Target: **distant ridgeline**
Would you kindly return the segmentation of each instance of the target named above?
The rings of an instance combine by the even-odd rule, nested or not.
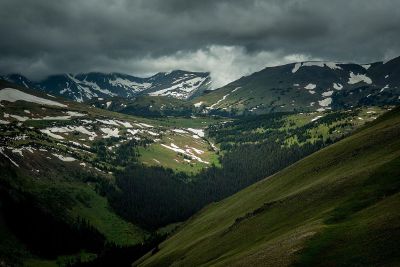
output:
[[[215,90],[211,90],[211,79],[209,73],[203,72],[191,72],[178,70],[167,73],[159,73],[148,78],[140,78],[124,74],[110,73],[63,74],[50,76],[41,81],[34,82],[19,74],[5,75],[2,79],[27,87],[39,89],[46,92],[81,102],[90,100],[92,105],[103,108],[127,114],[153,116],[176,115],[183,116],[206,113],[226,116],[260,114],[291,111],[303,112],[308,111],[321,111],[335,109],[347,109],[359,106],[394,105],[400,103],[400,56],[389,61],[366,64],[343,63],[314,61],[302,62],[273,67],[268,67],[260,71],[241,78]],[[149,96],[154,99],[153,103],[147,98],[142,98],[137,96]]]
[[[16,74],[7,75],[0,78],[7,81],[18,84],[27,88],[34,88],[59,96],[71,99],[78,102],[81,102],[93,99],[97,99],[102,100],[103,98],[118,97],[130,98],[139,95],[168,96],[180,99],[187,99],[193,97],[210,88],[211,79],[208,72],[192,72],[177,70],[166,73],[163,72],[147,78],[140,78],[125,74],[115,73],[100,73],[96,72],[77,74],[78,75],[66,74],[52,75],[40,81],[32,81],[22,75]]]
[[[330,62],[303,62],[274,67],[268,67],[260,71],[239,79],[214,91],[207,91],[202,95],[192,100],[195,106],[202,107],[204,111],[214,114],[259,114],[272,112],[293,111],[321,111],[335,109],[348,109],[353,107],[369,105],[390,105],[400,103],[400,56],[390,61],[359,65],[350,63],[346,64]]]

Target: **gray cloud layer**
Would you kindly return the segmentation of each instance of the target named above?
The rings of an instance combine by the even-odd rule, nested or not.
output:
[[[218,85],[266,66],[304,59],[319,59],[366,62],[380,60],[400,55],[400,1],[396,0],[249,0],[226,0],[220,1],[212,0],[59,0],[0,0],[0,73],[20,72],[34,78],[39,78],[49,74],[62,72],[115,71],[143,75],[178,68],[212,72]]]

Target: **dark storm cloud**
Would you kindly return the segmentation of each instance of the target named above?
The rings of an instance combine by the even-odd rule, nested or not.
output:
[[[27,0],[0,0],[0,73],[19,72],[36,77],[58,72],[119,71],[134,74],[145,74],[173,68],[188,68],[213,71],[225,61],[235,64],[236,70],[226,69],[239,75],[267,65],[283,63],[297,59],[322,59],[369,62],[400,55],[400,0],[286,0],[217,1],[213,0],[139,0],[135,1],[113,0]],[[248,64],[253,64],[249,70]]]

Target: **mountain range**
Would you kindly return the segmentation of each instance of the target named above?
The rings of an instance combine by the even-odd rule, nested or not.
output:
[[[378,62],[367,64],[344,63],[316,61],[299,62],[280,66],[270,67],[241,78],[217,89],[211,90],[212,81],[209,72],[193,72],[178,70],[167,73],[159,73],[148,78],[140,78],[124,74],[113,73],[63,74],[50,76],[41,81],[34,82],[19,74],[6,75],[0,78],[26,87],[38,89],[51,94],[60,96],[80,102],[91,100],[101,100],[115,98],[131,100],[138,96],[164,96],[184,100],[194,105],[197,110],[204,113],[237,115],[246,114],[262,114],[274,112],[299,111],[321,111],[335,109],[345,109],[358,106],[369,105],[391,105],[400,103],[400,79],[397,74],[400,70],[400,56],[386,62]]]
[[[95,99],[102,98],[118,97],[131,98],[138,95],[169,96],[180,99],[187,99],[199,94],[206,89],[210,89],[211,79],[209,73],[203,72],[192,72],[177,70],[167,73],[163,72],[147,78],[140,78],[125,74],[115,73],[101,73],[97,72],[77,74],[78,75],[66,74],[52,75],[40,81],[32,81],[25,77],[19,74],[14,74],[6,75],[0,78],[7,81],[29,88],[36,89],[55,95],[61,96],[79,102]]]
[[[379,62],[368,64],[361,64],[312,61],[295,63],[273,67],[268,67],[260,71],[241,78],[213,91],[209,91],[193,100],[195,105],[204,107],[205,111],[217,113],[248,114],[259,114],[273,112],[298,111],[321,111],[335,109],[346,109],[358,106],[369,105],[375,105],[396,104],[400,103],[400,80],[399,76],[400,70],[400,56],[387,62]]]

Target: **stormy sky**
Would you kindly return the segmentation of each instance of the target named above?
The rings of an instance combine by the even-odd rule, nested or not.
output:
[[[0,74],[20,73],[37,80],[51,74],[65,72],[74,73],[94,71],[119,72],[140,76],[147,76],[157,72],[178,69],[197,71],[210,71],[216,87],[265,67],[291,62],[310,60],[328,60],[365,63],[389,59],[400,55],[400,0],[224,0],[48,0],[0,0]]]

